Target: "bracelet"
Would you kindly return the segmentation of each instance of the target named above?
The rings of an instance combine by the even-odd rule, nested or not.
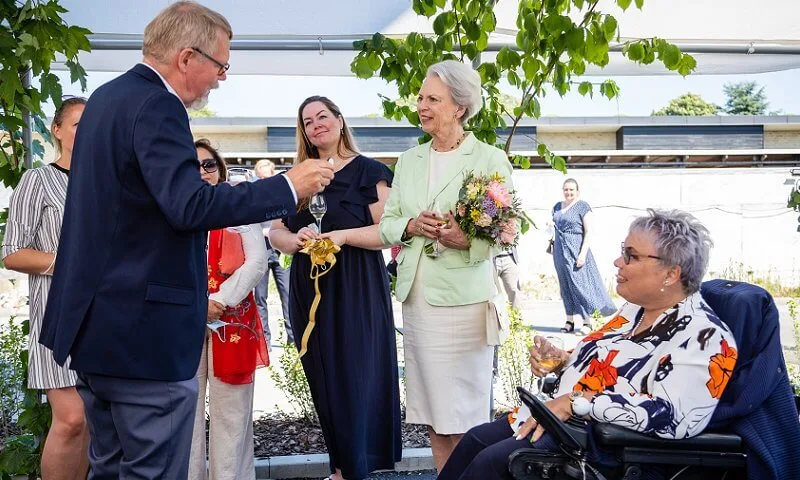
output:
[[[48,267],[43,271],[40,273],[43,275],[52,275],[53,271],[52,270],[54,267],[56,260],[56,252],[53,252],[54,257],[52,261]]]

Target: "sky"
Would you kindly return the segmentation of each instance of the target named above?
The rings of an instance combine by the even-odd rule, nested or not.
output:
[[[707,101],[722,106],[725,102],[723,87],[724,83],[754,80],[764,87],[769,104],[769,111],[800,115],[800,97],[795,86],[800,82],[800,69],[778,72],[743,75],[691,75],[684,78],[679,75],[612,77],[620,86],[621,94],[619,98],[610,101],[598,95],[593,99],[583,98],[575,91],[562,98],[553,92],[542,100],[542,116],[645,116],[666,105],[670,100],[688,92],[698,94]],[[299,104],[307,97],[313,95],[326,95],[338,104],[346,117],[357,117],[380,113],[379,93],[396,99],[396,88],[380,79],[363,80],[353,77],[312,77],[231,75],[210,95],[209,108],[220,117],[294,117]],[[89,92],[120,74],[93,72],[88,77]],[[60,77],[65,94],[80,94],[80,86],[69,84],[69,75],[65,72],[56,72]],[[507,93],[519,97],[511,87],[505,85],[500,88]],[[603,77],[590,77],[590,81],[601,82]],[[44,112],[51,116],[53,108],[49,106]]]

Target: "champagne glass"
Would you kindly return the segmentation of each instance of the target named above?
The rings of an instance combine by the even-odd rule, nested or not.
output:
[[[540,368],[548,374],[554,371],[562,364],[563,360],[564,345],[562,339],[557,337],[551,336],[543,337],[538,335],[534,339],[534,348],[537,352],[539,359]],[[544,376],[538,380],[539,393],[538,397],[543,400],[547,400],[547,397],[541,392],[544,384]]]
[[[242,167],[230,167],[228,170],[228,176],[227,183],[234,186],[243,182],[253,182],[257,179],[252,170]],[[239,226],[229,227],[226,230],[237,233],[244,233],[250,231],[250,226],[246,225]]]
[[[309,205],[309,211],[315,219],[317,231],[317,233],[322,233],[321,224],[323,218],[327,211],[327,204],[325,199],[323,195],[318,193],[313,195],[310,200]]]

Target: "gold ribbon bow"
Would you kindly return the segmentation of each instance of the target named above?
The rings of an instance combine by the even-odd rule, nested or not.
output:
[[[314,280],[315,296],[309,314],[309,322],[302,337],[299,359],[307,352],[307,346],[308,340],[316,324],[316,312],[321,300],[321,293],[319,287],[319,278],[327,273],[332,269],[336,262],[335,254],[342,249],[331,240],[327,239],[310,239],[305,241],[304,248],[299,252],[309,255],[311,260],[311,265],[310,278]]]

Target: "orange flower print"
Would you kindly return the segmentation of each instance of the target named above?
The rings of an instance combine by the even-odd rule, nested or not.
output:
[[[620,315],[618,315],[604,325],[599,329],[595,331],[584,337],[583,341],[588,342],[595,341],[603,337],[605,334],[618,329],[628,323],[628,320]]]
[[[618,375],[616,367],[611,365],[613,360],[619,352],[618,350],[611,350],[603,362],[596,359],[592,359],[588,369],[582,378],[576,384],[572,390],[579,391],[594,393],[599,393],[616,384]]]
[[[712,356],[708,367],[710,378],[707,382],[706,385],[710,393],[713,398],[720,399],[725,388],[731,377],[737,358],[737,350],[729,345],[726,340],[722,340],[721,344],[722,352]]]

